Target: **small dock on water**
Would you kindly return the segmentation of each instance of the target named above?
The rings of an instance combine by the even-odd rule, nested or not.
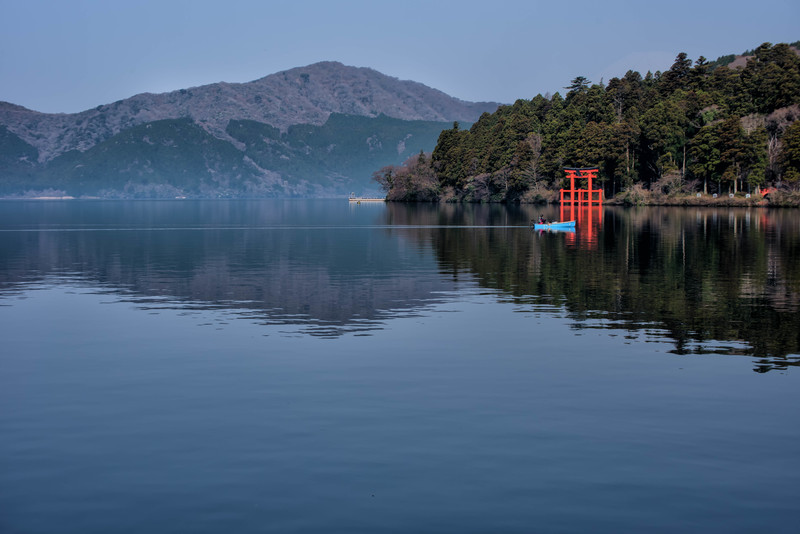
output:
[[[385,198],[367,197],[351,197],[353,196],[349,197],[349,202],[354,202],[358,203],[367,202],[385,202]]]

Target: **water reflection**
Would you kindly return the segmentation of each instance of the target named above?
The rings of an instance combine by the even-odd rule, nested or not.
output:
[[[18,293],[33,284],[80,280],[147,309],[222,310],[262,323],[290,325],[309,335],[336,336],[346,332],[370,332],[397,315],[415,314],[444,299],[456,299],[459,291],[477,286],[498,291],[524,311],[553,307],[565,310],[575,329],[621,330],[645,336],[653,331],[672,340],[675,354],[715,353],[755,355],[759,372],[798,364],[800,333],[800,215],[794,210],[671,208],[584,208],[568,215],[578,221],[575,234],[531,232],[527,223],[542,214],[550,219],[565,218],[555,207],[482,205],[366,205],[354,207],[340,201],[273,201],[265,202],[193,202],[5,203],[0,219],[0,296]]]
[[[382,240],[373,232],[354,232],[360,234],[340,240],[337,232],[315,231],[216,231],[124,232],[28,233],[2,237],[4,251],[13,251],[13,266],[4,261],[0,281],[0,294],[16,293],[32,284],[84,284],[117,294],[120,301],[130,302],[144,309],[233,310],[241,317],[267,324],[295,325],[304,332],[325,336],[372,330],[389,318],[417,313],[423,307],[439,301],[441,292],[453,290],[453,284],[437,276],[433,268],[425,269],[425,256],[409,260],[403,242]],[[435,264],[428,253],[427,265]],[[407,268],[393,271],[395,265]]]
[[[563,221],[576,220],[576,226],[581,227],[581,232],[573,236],[568,236],[565,242],[569,245],[584,249],[591,250],[596,249],[603,224],[603,217],[604,207],[601,205],[588,206],[584,205],[577,206],[573,205],[561,205],[559,208],[559,220]]]
[[[534,235],[498,230],[459,232],[446,229],[447,223],[458,224],[465,217],[460,206],[427,211],[416,210],[411,217],[421,221],[435,221],[442,227],[407,232],[409,237],[432,246],[445,273],[472,272],[483,286],[498,289],[513,296],[516,303],[532,306],[561,301],[577,328],[602,328],[646,332],[651,329],[663,330],[673,340],[677,354],[704,353],[750,354],[758,357],[757,371],[798,365],[800,341],[800,270],[796,261],[800,253],[799,217],[795,211],[665,208],[628,209],[614,208],[587,208],[574,216],[578,222],[576,235]],[[391,205],[387,219],[396,220],[408,210]],[[488,222],[496,218],[487,207],[481,215],[471,214]],[[742,341],[746,344],[720,345],[719,340]]]

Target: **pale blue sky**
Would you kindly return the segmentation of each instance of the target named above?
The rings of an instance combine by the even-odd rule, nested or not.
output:
[[[579,74],[595,82],[623,75],[629,67],[642,72],[668,69],[679,52],[686,52],[693,61],[702,54],[710,59],[756,47],[763,42],[792,42],[800,39],[800,2],[796,0],[723,1],[677,0],[660,2],[612,0],[584,1],[452,0],[327,0],[212,1],[208,0],[0,0],[0,99],[43,112],[76,112],[144,92],[162,92],[220,81],[246,82],[286,69],[326,60],[373,69],[401,79],[417,81],[464,100],[509,102],[560,90]]]

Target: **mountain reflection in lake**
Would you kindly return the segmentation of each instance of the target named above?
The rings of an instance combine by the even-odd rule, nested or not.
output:
[[[218,533],[564,532],[796,532],[799,482],[796,366],[800,352],[800,214],[796,211],[656,208],[579,211],[575,233],[531,231],[528,222],[539,215],[559,219],[558,209],[533,206],[350,204],[343,200],[2,202],[0,210],[0,531],[40,533],[171,532]]]
[[[143,308],[222,309],[261,323],[291,325],[304,334],[328,336],[373,331],[394,317],[415,313],[468,285],[500,291],[497,296],[524,306],[551,305],[565,309],[574,329],[597,328],[647,334],[655,329],[672,339],[677,354],[716,352],[754,355],[760,372],[797,364],[800,348],[800,215],[794,210],[684,208],[586,208],[570,215],[579,220],[576,234],[529,231],[528,222],[543,211],[551,220],[560,217],[552,207],[487,205],[347,205],[340,201],[4,203],[0,240],[0,295],[17,293],[36,281],[54,284],[67,279],[114,292]]]

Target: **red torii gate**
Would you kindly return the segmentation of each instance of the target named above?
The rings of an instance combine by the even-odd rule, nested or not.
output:
[[[591,205],[595,204],[600,205],[603,199],[603,189],[593,189],[592,184],[593,179],[596,179],[600,168],[595,167],[591,168],[565,168],[566,177],[570,179],[570,189],[564,188],[560,189],[560,202],[562,206],[566,204],[579,206],[584,204]],[[586,189],[576,188],[575,179],[587,179],[588,183]],[[569,193],[569,197],[565,196]]]

